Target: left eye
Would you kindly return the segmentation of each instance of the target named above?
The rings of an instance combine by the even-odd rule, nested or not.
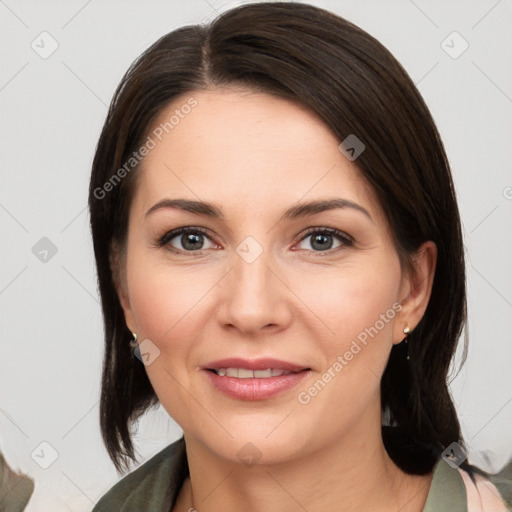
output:
[[[309,240],[308,247],[299,247],[302,249],[312,250],[315,252],[320,252],[338,248],[343,245],[348,246],[352,245],[352,241],[345,235],[337,230],[324,230],[311,231],[301,239],[301,244]],[[339,244],[334,247],[333,246],[337,239]]]

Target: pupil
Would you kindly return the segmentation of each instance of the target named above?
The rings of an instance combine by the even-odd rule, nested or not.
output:
[[[186,234],[182,235],[181,240],[182,244],[185,249],[200,249],[202,246],[202,235],[188,233],[190,234]],[[199,248],[197,245],[194,244],[199,244]]]
[[[318,234],[317,235],[313,237],[312,247],[316,249],[323,250],[327,250],[331,248],[332,246],[332,238],[330,235]],[[315,244],[319,244],[316,246],[315,248]]]

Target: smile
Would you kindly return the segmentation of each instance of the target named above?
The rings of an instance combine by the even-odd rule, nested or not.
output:
[[[202,367],[202,374],[206,376],[215,391],[219,391],[226,396],[240,400],[266,400],[285,393],[295,387],[311,373],[311,368],[286,361],[269,358],[264,358],[256,360],[251,360],[243,358],[230,358],[210,362]]]
[[[222,376],[233,377],[241,379],[260,378],[266,378],[277,377],[289,374],[293,372],[281,369],[271,369],[271,368],[264,370],[254,370],[243,368],[220,368],[218,369],[212,369],[217,375]]]

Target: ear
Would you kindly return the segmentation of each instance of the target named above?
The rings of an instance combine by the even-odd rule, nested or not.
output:
[[[137,333],[136,322],[131,307],[128,290],[126,276],[126,256],[123,250],[117,242],[112,242],[109,254],[109,260],[112,278],[117,294],[120,303],[123,310],[127,327],[131,331]]]
[[[401,343],[405,336],[403,330],[406,324],[409,326],[410,332],[414,330],[422,318],[427,308],[430,299],[435,273],[437,258],[437,245],[432,241],[426,241],[415,253],[413,259],[413,268],[405,273],[402,279],[399,296],[402,307],[395,323],[393,342],[395,344]]]

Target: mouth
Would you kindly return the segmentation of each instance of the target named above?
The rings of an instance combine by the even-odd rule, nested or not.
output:
[[[265,378],[278,377],[283,375],[287,375],[291,373],[298,373],[276,368],[269,368],[265,370],[253,370],[245,368],[213,368],[208,370],[211,371],[222,377],[232,377],[242,379],[247,379],[256,378],[260,379]]]
[[[234,358],[210,362],[202,368],[215,389],[232,398],[244,400],[262,400],[271,398],[293,388],[309,374],[311,368],[283,361],[272,359],[261,359],[252,361]]]
[[[283,375],[277,372],[294,373],[306,370],[310,370],[310,368],[299,364],[273,358],[261,358],[253,360],[235,357],[232,357],[209,362],[202,367],[204,369],[216,372],[226,371],[225,375],[240,378],[259,378],[259,376],[267,378],[273,376],[278,376]],[[274,375],[268,375],[269,371],[277,373]],[[266,374],[259,374],[264,371],[267,372]]]

